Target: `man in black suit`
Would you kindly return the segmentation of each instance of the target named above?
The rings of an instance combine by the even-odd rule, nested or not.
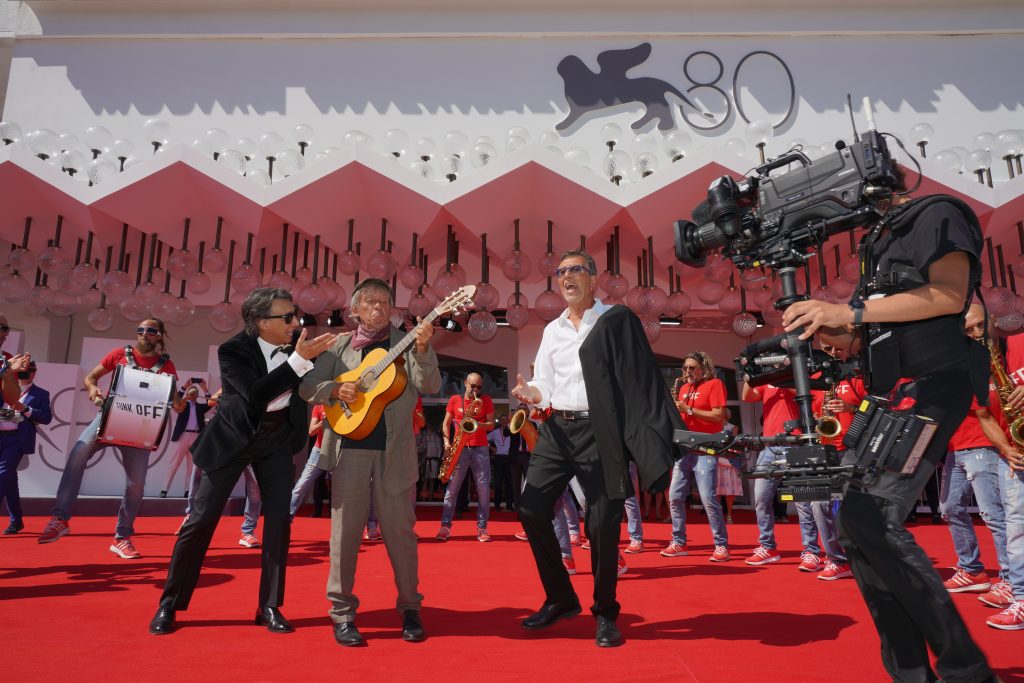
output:
[[[51,423],[52,415],[49,392],[35,385],[36,364],[33,360],[29,365],[27,370],[17,373],[18,379],[21,386],[21,395],[19,401],[8,406],[22,414],[22,421],[17,423],[0,421],[0,502],[6,500],[10,518],[10,524],[2,533],[6,535],[19,533],[24,527],[18,482],[18,466],[23,456],[34,453],[36,445],[36,425],[45,425]]]
[[[167,581],[156,613],[149,626],[150,634],[161,635],[174,632],[176,611],[187,609],[201,571],[201,566],[229,494],[246,466],[252,465],[263,498],[264,532],[260,588],[255,624],[266,626],[271,632],[286,633],[294,630],[278,609],[283,602],[286,562],[290,535],[289,506],[293,475],[292,455],[305,445],[306,404],[296,393],[302,376],[314,367],[311,360],[335,343],[336,334],[324,334],[310,341],[304,328],[293,349],[289,344],[299,324],[290,292],[282,289],[258,288],[247,297],[241,308],[245,330],[221,345],[218,353],[223,391],[217,412],[192,448],[195,464],[203,470],[194,511],[181,530],[172,555]]]

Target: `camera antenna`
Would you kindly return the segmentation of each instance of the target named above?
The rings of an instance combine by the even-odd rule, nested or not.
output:
[[[852,106],[852,97],[850,93],[847,93],[846,97],[851,121],[851,126],[853,130],[854,140],[856,142],[860,142],[859,134],[856,127],[853,109]],[[868,108],[868,113],[869,127],[873,128],[870,124],[872,116]],[[865,100],[870,108],[870,103],[867,97]]]

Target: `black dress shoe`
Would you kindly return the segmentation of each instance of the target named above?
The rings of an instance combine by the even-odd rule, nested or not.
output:
[[[546,603],[536,612],[525,619],[522,623],[523,628],[532,630],[541,629],[547,627],[561,619],[572,617],[579,615],[582,611],[579,602],[564,604],[557,603],[551,604]]]
[[[11,535],[19,533],[20,531],[24,529],[24,523],[20,520],[15,522],[11,522],[7,528],[3,532],[4,535]]]
[[[335,623],[333,627],[335,640],[339,644],[347,647],[362,646],[365,644],[362,636],[353,622],[344,622],[340,623]]]
[[[290,633],[295,630],[280,611],[277,607],[262,607],[257,610],[255,617],[255,625],[266,626],[268,631],[279,633]]]
[[[410,642],[419,642],[425,639],[425,632],[420,617],[419,610],[406,610],[403,615],[403,625],[402,636],[403,640]]]
[[[622,645],[624,641],[620,632],[616,625],[615,621],[606,617],[598,616],[595,642],[598,647],[616,647]]]
[[[174,632],[176,628],[175,615],[176,613],[174,609],[163,607],[159,607],[148,628],[151,635],[165,635]]]

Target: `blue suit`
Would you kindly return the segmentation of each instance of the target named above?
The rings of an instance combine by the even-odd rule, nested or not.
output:
[[[23,456],[35,452],[37,424],[50,424],[52,417],[49,392],[35,385],[31,385],[22,402],[31,410],[31,414],[18,424],[16,430],[0,433],[0,502],[6,499],[11,523],[20,525],[22,517],[17,469]]]

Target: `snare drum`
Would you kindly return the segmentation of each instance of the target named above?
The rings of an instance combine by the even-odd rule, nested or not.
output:
[[[151,373],[119,364],[115,369],[108,394],[103,403],[102,414],[97,441],[104,444],[116,445],[146,450],[157,450],[167,425],[175,388],[173,375]]]

